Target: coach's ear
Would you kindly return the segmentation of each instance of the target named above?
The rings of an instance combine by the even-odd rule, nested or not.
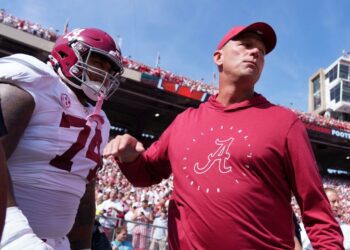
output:
[[[215,50],[213,56],[213,60],[215,64],[219,67],[221,67],[223,62],[223,55],[222,50]]]

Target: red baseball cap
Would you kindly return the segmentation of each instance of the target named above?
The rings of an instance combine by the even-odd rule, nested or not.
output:
[[[220,50],[227,42],[241,34],[248,32],[251,32],[255,33],[261,37],[265,45],[266,50],[266,54],[267,54],[273,50],[276,44],[277,40],[275,32],[271,26],[266,23],[262,22],[258,22],[245,26],[236,26],[229,30],[221,40],[217,46],[217,50]]]

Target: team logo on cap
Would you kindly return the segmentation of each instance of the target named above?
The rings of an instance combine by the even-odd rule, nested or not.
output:
[[[71,104],[71,101],[68,95],[64,93],[62,93],[61,96],[61,98],[60,98],[62,106],[66,109],[70,108]]]

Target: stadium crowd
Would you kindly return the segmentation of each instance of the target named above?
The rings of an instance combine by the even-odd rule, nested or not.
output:
[[[12,27],[37,36],[50,41],[56,41],[57,37],[57,34],[54,28],[51,27],[49,28],[42,27],[40,24],[23,19],[17,17],[7,12],[3,9],[0,9],[0,22],[7,25]]]
[[[98,174],[98,180],[96,186],[96,214],[105,230],[109,239],[113,239],[113,230],[115,230],[120,226],[127,226],[128,239],[132,243],[134,247],[138,245],[140,241],[132,241],[134,237],[141,237],[136,235],[140,232],[134,229],[139,224],[143,225],[148,224],[141,238],[142,243],[146,250],[150,246],[153,237],[152,230],[152,225],[156,219],[160,217],[162,211],[166,212],[169,204],[169,200],[173,189],[173,184],[172,175],[168,180],[163,180],[160,184],[144,188],[136,188],[132,186],[128,180],[124,177],[116,163],[110,160],[105,160],[103,168]],[[324,187],[331,187],[337,190],[341,201],[341,208],[339,218],[339,222],[343,223],[350,224],[350,180],[349,175],[343,174],[328,174],[323,176]],[[136,214],[139,209],[143,209],[145,201],[147,202],[146,206],[150,213],[149,219],[143,221],[136,217],[132,218],[126,214],[134,213]],[[293,196],[291,204],[299,222],[301,222],[300,208]],[[113,212],[112,206],[108,199],[115,195],[114,204],[115,209]],[[107,218],[113,218],[108,221]]]
[[[130,183],[123,175],[115,162],[109,159],[104,161],[103,169],[98,173],[95,192],[96,204],[96,217],[99,221],[107,237],[111,242],[116,237],[121,227],[126,227],[128,236],[126,240],[130,241],[135,249],[165,249],[167,238],[167,219],[166,217],[170,198],[173,188],[172,183],[172,178],[163,181],[159,184],[151,187],[141,188],[135,188]],[[156,248],[156,245],[163,247]]]
[[[293,110],[304,123],[314,124],[320,126],[330,128],[335,128],[343,130],[350,131],[350,123],[345,121],[338,120],[333,118],[327,118],[321,115],[320,115],[313,113],[302,112],[294,109]]]
[[[123,65],[130,69],[136,70],[142,73],[147,73],[153,76],[161,78],[164,81],[170,82],[174,84],[177,84],[181,86],[186,86],[193,90],[206,92],[212,95],[217,94],[218,90],[213,84],[207,84],[202,80],[193,80],[188,78],[188,77],[177,75],[167,70],[162,69],[159,67],[152,67],[136,61],[128,57],[123,57]]]

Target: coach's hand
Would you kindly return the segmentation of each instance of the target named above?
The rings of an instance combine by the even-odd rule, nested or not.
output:
[[[119,161],[123,163],[129,163],[134,161],[141,153],[145,151],[143,144],[130,135],[128,134],[123,134],[125,135],[117,136],[108,143],[105,148],[103,154],[104,157],[109,157],[111,156],[118,157]]]

